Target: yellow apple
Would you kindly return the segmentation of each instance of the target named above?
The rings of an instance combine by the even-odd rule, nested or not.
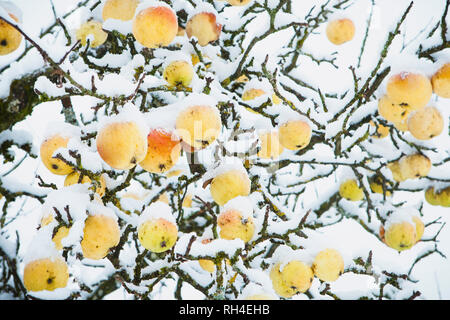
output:
[[[192,206],[192,195],[190,194],[186,194],[185,198],[184,198],[182,203],[182,207],[191,208]]]
[[[201,268],[210,273],[213,273],[215,270],[215,265],[214,261],[206,259],[199,259],[198,261]]]
[[[249,101],[259,97],[267,93],[264,91],[265,90],[252,88],[245,91],[242,95],[242,100],[245,101]],[[272,94],[272,102],[275,104],[279,104],[282,102],[280,98],[275,94]],[[239,82],[244,82],[248,81],[248,78],[244,75],[242,76],[235,81]]]
[[[412,219],[415,224],[416,228],[416,242],[420,241],[424,233],[425,226],[422,220],[417,216],[413,216]]]
[[[408,155],[403,157],[399,160],[400,172],[401,176],[406,179],[411,179],[419,177],[425,177],[429,172],[431,168],[431,162],[429,158],[423,155],[419,154]]]
[[[404,156],[399,160],[390,163],[386,166],[391,170],[394,180],[400,182],[404,181],[408,179],[413,179],[419,177],[423,177],[427,175],[431,168],[431,162],[429,158],[423,155],[419,154],[410,155]]]
[[[198,55],[196,54],[191,54],[191,61],[193,66],[197,65],[200,61],[200,59]],[[210,59],[208,55],[204,54],[203,53],[203,58],[206,58]],[[208,63],[205,67],[207,68],[205,69],[209,69],[211,65],[209,64]]]
[[[434,187],[429,187],[425,192],[425,199],[429,204],[434,205],[440,205],[440,200],[438,195],[439,194],[435,192]]]
[[[177,17],[173,10],[164,6],[158,6],[156,7],[150,7],[143,10],[138,13],[133,23],[132,32],[136,40],[145,47],[150,48],[155,48],[169,45],[175,38],[178,32],[178,24]]]
[[[370,182],[370,187],[373,193],[383,194],[383,181],[379,176],[375,176]],[[386,196],[391,196],[391,192],[387,190],[386,191]],[[386,181],[386,188],[390,185],[388,181]]]
[[[426,201],[432,205],[437,205],[445,207],[450,207],[450,186],[438,191],[435,191],[434,187],[428,188],[425,193],[425,197]]]
[[[238,83],[245,83],[249,81],[249,79],[246,75],[242,75],[238,77],[235,81]]]
[[[199,259],[198,261],[201,268],[210,273],[213,273],[215,270],[215,263],[213,260],[205,259]],[[203,244],[207,244],[211,242],[211,239],[204,239],[200,242]]]
[[[378,123],[377,126],[372,120],[369,122],[371,126],[376,126],[376,133],[373,135],[372,136],[373,138],[380,139],[387,137],[389,135],[390,131],[389,127]]]
[[[252,100],[265,94],[266,93],[264,90],[260,89],[247,89],[242,95],[242,99],[243,101],[247,101]]]
[[[66,237],[69,233],[70,229],[65,226],[60,226],[57,231],[54,235],[52,239],[54,243],[57,250],[61,250],[63,247],[61,243],[61,240]],[[41,227],[44,227],[50,224],[54,219],[53,215],[52,214],[48,214],[43,216],[40,223]]]
[[[444,207],[450,207],[450,186],[449,186],[440,191],[439,195],[440,199],[440,205]]]
[[[56,233],[53,237],[53,241],[57,250],[62,250],[63,246],[62,245],[61,240],[68,236],[70,229],[65,226],[60,226],[62,227],[59,227]]]
[[[398,182],[401,182],[407,179],[401,175],[400,168],[400,166],[398,161],[394,161],[394,162],[389,163],[388,162],[387,167],[391,172],[394,180]]]

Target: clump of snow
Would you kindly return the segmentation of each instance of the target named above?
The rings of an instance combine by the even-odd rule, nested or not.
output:
[[[243,218],[248,218],[252,216],[253,214],[253,204],[249,197],[239,196],[228,201],[223,207],[222,212],[231,211],[231,210],[235,210],[241,213]]]
[[[75,221],[80,220],[84,220],[86,216],[86,211],[90,203],[90,199],[88,191],[89,184],[75,184],[50,192],[47,196],[42,208],[42,216],[44,217],[50,214],[54,216],[56,215],[54,208],[56,208],[60,213],[64,221],[68,224],[69,220],[65,208],[68,207],[71,218]]]
[[[64,138],[66,138],[79,137],[81,133],[80,128],[76,126],[70,124],[66,122],[60,122],[53,121],[49,122],[46,128],[42,139],[43,141],[55,136],[60,136]]]
[[[411,207],[407,208],[403,208],[395,209],[395,211],[391,214],[386,222],[384,227],[386,230],[389,229],[391,225],[400,223],[404,222],[408,222],[414,226],[415,224],[412,218],[415,216],[419,217],[420,215],[417,209],[413,208],[414,207]]]
[[[23,263],[26,265],[33,261],[50,258],[51,259],[60,259],[62,258],[60,254],[57,250],[53,241],[52,240],[52,236],[53,228],[49,225],[40,229],[33,238],[33,240],[28,247],[25,255],[23,258]]]
[[[215,165],[214,167],[209,169],[202,177],[203,181],[206,181],[211,179],[217,176],[230,171],[239,171],[243,173],[247,176],[248,175],[246,170],[242,162],[242,160],[236,157],[223,157],[220,162],[216,164]]]
[[[166,220],[176,225],[176,221],[171,208],[169,205],[164,202],[160,201],[156,201],[149,205],[142,213],[139,217],[137,221],[139,225],[147,221],[155,219],[159,219],[161,218]]]
[[[240,239],[229,240],[223,239],[215,239],[207,243],[203,243],[197,240],[193,242],[190,249],[189,254],[195,257],[206,257],[204,256],[212,257],[216,256],[220,252],[224,252],[228,257],[232,257],[239,249],[244,249],[245,243]],[[187,234],[183,234],[177,241],[175,248],[175,252],[180,254],[184,254],[186,250],[187,245],[190,240],[192,235]]]
[[[310,266],[312,265],[314,258],[309,251],[300,249],[295,250],[288,246],[284,246],[282,245],[276,249],[273,255],[273,259],[272,260],[274,264],[281,263],[280,270],[282,270],[286,264],[294,260],[302,262]]]
[[[113,219],[116,221],[119,220],[113,210],[96,201],[92,201],[94,202],[90,202],[87,206],[87,210],[91,216],[100,215]]]
[[[271,298],[271,300],[277,300],[279,299],[274,290],[269,290],[273,287],[269,286],[264,286],[259,284],[253,283],[249,283],[249,284],[245,286],[240,295],[239,294],[240,299],[246,299],[249,297],[256,295],[261,295],[266,296]]]
[[[99,124],[98,129],[100,131],[105,127],[113,123],[135,123],[138,127],[140,131],[143,140],[147,140],[147,137],[149,130],[148,126],[144,119],[145,117],[134,104],[130,103],[126,103],[123,107],[121,107],[118,114],[107,116],[102,117]]]
[[[260,80],[261,79],[256,78],[252,78],[246,83],[244,87],[243,92],[247,91],[251,89],[258,89],[263,91],[267,94],[271,93],[272,91],[272,86],[268,80],[269,79],[264,78]]]
[[[215,15],[216,17],[216,22],[223,25],[226,22],[222,16],[218,14],[217,10],[216,10],[212,4],[205,2],[199,2],[193,11],[189,12],[187,19],[188,22],[191,19],[196,15],[202,13],[211,13]]]
[[[146,9],[150,7],[165,7],[170,9],[173,11],[172,7],[166,3],[162,1],[150,0],[143,0],[142,2],[141,0],[137,7],[135,16],[139,14],[141,11]]]
[[[155,54],[155,56],[160,58],[164,60],[163,61],[162,68],[164,69],[170,64],[173,62],[178,61],[184,61],[191,65],[192,67],[192,60],[190,56],[191,55],[189,55],[183,51],[171,51],[167,50],[167,52],[162,50],[158,52],[160,54]]]

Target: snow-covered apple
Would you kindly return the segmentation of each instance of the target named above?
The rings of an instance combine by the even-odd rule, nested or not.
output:
[[[189,38],[195,37],[198,39],[198,43],[202,46],[206,46],[211,42],[218,40],[220,36],[222,28],[222,25],[217,23],[215,14],[210,12],[202,12],[195,15],[187,22],[186,27],[186,32]]]
[[[176,15],[171,8],[164,6],[158,6],[154,7],[150,7],[139,12],[136,16],[133,22],[133,28],[132,32],[137,41],[142,45],[148,48],[154,48],[166,46],[172,43],[178,32],[178,23]]]

